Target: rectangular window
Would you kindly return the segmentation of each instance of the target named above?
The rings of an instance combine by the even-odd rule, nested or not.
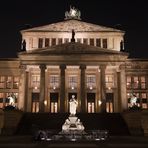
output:
[[[127,83],[126,87],[127,85],[127,89],[131,89],[132,87],[131,88],[132,82],[132,77],[131,76],[127,76],[126,80],[127,79],[126,85]]]
[[[57,45],[56,44],[56,38],[52,38],[51,41],[51,46]]]
[[[59,76],[57,75],[50,75],[49,78],[49,86],[51,89],[55,89],[59,88]]]
[[[80,43],[81,43],[81,38],[77,38],[77,42]]]
[[[102,39],[102,46],[103,48],[107,48],[107,39]]]
[[[8,76],[6,82],[6,88],[12,88],[13,86],[13,80],[12,76]]]
[[[69,38],[64,38],[64,43],[68,43],[69,42]]]
[[[96,88],[96,75],[87,75],[86,78],[86,84],[87,88],[91,90],[95,88]]]
[[[40,87],[40,75],[32,75],[31,78],[31,87],[36,89]]]
[[[140,85],[141,89],[146,89],[146,83],[145,76],[140,76]]]
[[[141,101],[142,105],[142,108],[145,109],[147,108],[147,97],[146,93],[141,93],[142,103]]]
[[[109,74],[105,76],[106,84],[106,88],[110,89],[114,87],[114,75],[110,74]]]
[[[58,105],[57,104],[59,103],[55,102],[51,102],[51,113],[57,113],[57,109]]]
[[[0,93],[0,108],[3,108],[4,106],[4,93]]]
[[[94,39],[92,38],[90,38],[90,45],[93,46],[94,46]]]
[[[77,77],[76,75],[72,75],[68,76],[68,88],[72,89],[76,89],[78,84]]]
[[[62,44],[62,38],[58,38],[58,43],[59,45]]]
[[[133,79],[133,89],[138,89],[139,87],[139,83],[138,76],[134,76]]]
[[[49,38],[45,38],[45,47],[49,47],[50,44],[49,43],[50,39],[49,41]]]
[[[98,38],[96,40],[96,45],[97,47],[101,47],[101,40],[102,39]]]
[[[88,39],[87,38],[83,38],[83,44],[89,45],[88,44]]]
[[[43,38],[39,38],[38,41],[38,48],[43,48]]]
[[[13,87],[14,89],[18,89],[19,83],[19,77],[14,77],[13,83]]]
[[[0,76],[0,88],[5,88],[5,76]]]

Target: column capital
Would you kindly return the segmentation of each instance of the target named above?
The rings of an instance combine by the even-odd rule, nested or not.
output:
[[[20,64],[19,68],[23,70],[23,69],[26,70],[27,69],[27,65],[23,64]]]
[[[60,67],[60,69],[66,69],[66,65],[65,64],[61,64]]]
[[[99,69],[106,69],[107,65],[99,65]]]
[[[80,67],[80,69],[86,69],[86,65],[85,64],[81,64]]]
[[[45,64],[40,64],[39,67],[41,69],[46,69],[47,68]]]
[[[121,64],[120,66],[119,64],[119,69],[121,70],[125,70],[126,66],[125,64]]]

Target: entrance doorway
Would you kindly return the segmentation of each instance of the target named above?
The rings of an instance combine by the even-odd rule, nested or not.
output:
[[[58,103],[59,93],[53,92],[55,93],[50,93],[50,109],[51,113],[57,113],[58,111]]]
[[[32,112],[39,112],[39,93],[32,93]]]
[[[113,108],[114,97],[114,94],[112,93],[106,93],[106,112],[112,113],[113,111],[114,106]]]
[[[95,100],[96,94],[94,93],[87,93],[87,109],[88,113],[94,113],[95,111]]]

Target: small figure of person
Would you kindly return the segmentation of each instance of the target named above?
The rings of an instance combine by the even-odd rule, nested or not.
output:
[[[71,116],[75,116],[78,103],[76,100],[74,95],[72,95],[72,99],[71,97],[69,104],[70,104],[70,114]]]

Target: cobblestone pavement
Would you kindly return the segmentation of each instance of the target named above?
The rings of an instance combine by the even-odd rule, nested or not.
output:
[[[105,141],[90,141],[92,142],[86,141],[78,141],[72,142],[58,141],[54,142],[42,141],[34,141],[32,137],[33,136],[0,136],[0,148],[148,148],[148,137],[134,137],[126,136],[110,137]]]

